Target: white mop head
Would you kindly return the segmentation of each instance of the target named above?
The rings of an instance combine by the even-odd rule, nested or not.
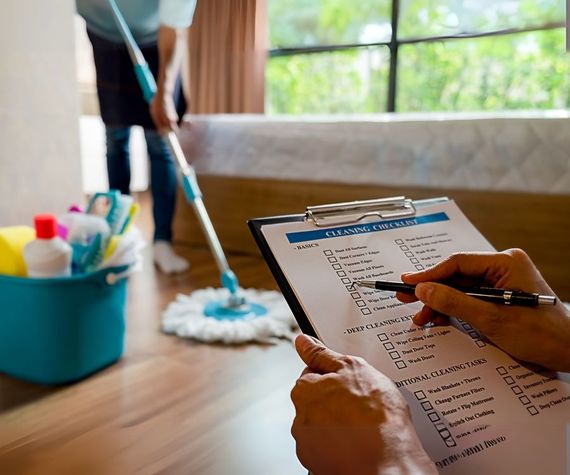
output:
[[[204,315],[203,311],[206,304],[213,301],[227,300],[229,296],[229,291],[223,288],[219,289],[208,288],[202,290],[198,290],[188,295],[179,294],[163,313],[162,318],[162,330],[167,333],[172,333],[184,338],[190,338],[208,343],[221,342],[228,344],[236,344],[250,342],[275,343],[279,338],[293,339],[297,324],[288,306],[281,293],[274,291],[261,291],[253,289],[241,289],[240,296],[245,297],[246,302],[260,304],[267,308],[267,314],[257,317],[253,316],[234,320],[218,320]]]

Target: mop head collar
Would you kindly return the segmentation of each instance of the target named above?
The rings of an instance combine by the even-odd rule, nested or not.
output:
[[[179,294],[162,314],[162,328],[164,332],[209,343],[219,342],[227,344],[237,344],[250,342],[275,343],[282,338],[293,340],[297,324],[289,308],[282,295],[275,291],[261,291],[253,289],[240,289],[239,296],[243,303],[239,306],[231,303],[231,293],[226,289],[205,288],[186,295]]]

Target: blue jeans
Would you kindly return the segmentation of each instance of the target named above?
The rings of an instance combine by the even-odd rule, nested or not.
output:
[[[165,140],[164,140],[155,130],[143,129],[150,161],[151,188],[153,203],[153,215],[155,228],[154,235],[154,240],[172,241],[172,224],[176,202],[176,183],[177,179],[175,163]],[[107,162],[107,170],[110,189],[115,189],[124,194],[130,194],[130,182],[131,178],[129,149],[130,127],[120,127],[106,126]]]

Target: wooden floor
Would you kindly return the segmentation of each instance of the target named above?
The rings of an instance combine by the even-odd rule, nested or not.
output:
[[[159,329],[160,313],[178,292],[187,293],[197,288],[217,285],[217,270],[206,248],[179,248],[193,263],[188,275],[168,277],[156,273],[148,258],[143,272],[133,277],[129,284],[128,326],[125,355],[119,362],[82,382],[58,388],[45,387],[24,383],[0,374],[0,474],[128,474],[132,473],[270,475],[306,473],[296,459],[294,444],[289,432],[293,411],[288,394],[302,367],[290,342],[283,342],[275,346],[247,345],[236,347],[198,344],[162,334]],[[229,261],[244,287],[277,288],[262,259],[249,256],[229,256]]]

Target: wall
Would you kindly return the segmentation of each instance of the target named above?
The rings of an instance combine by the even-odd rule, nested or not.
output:
[[[78,114],[79,109],[74,50],[74,22],[75,4],[73,0],[46,1],[42,0],[3,0],[0,18],[0,225],[31,222],[32,215],[37,212],[61,213],[69,203],[82,201]]]

